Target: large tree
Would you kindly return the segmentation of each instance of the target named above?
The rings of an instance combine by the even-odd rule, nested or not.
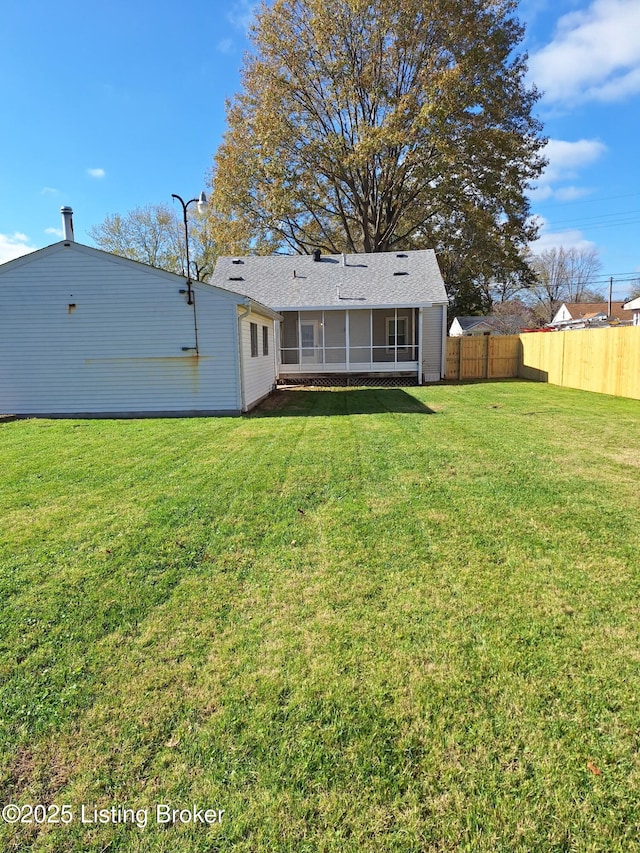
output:
[[[186,275],[186,261],[183,213],[166,204],[151,204],[134,209],[123,215],[119,214],[108,215],[103,222],[87,231],[98,247],[106,251],[182,275]],[[208,220],[189,215],[190,263],[192,277],[204,281],[213,271],[216,256],[215,247]]]
[[[244,61],[241,90],[227,107],[228,130],[215,158],[212,183],[216,233],[223,251],[271,251],[284,248],[298,252],[366,252],[435,247],[448,287],[463,304],[483,306],[478,281],[514,275],[526,280],[530,273],[521,250],[534,235],[525,190],[543,169],[541,128],[531,113],[538,93],[525,85],[526,58],[516,52],[524,31],[514,16],[514,0],[329,0],[277,0],[262,4],[251,33],[253,50]]]

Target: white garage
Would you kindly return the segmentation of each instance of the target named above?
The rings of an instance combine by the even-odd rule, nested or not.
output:
[[[188,293],[186,278],[76,243],[67,230],[67,239],[0,266],[0,412],[17,415],[114,417],[209,415],[236,415],[249,410],[273,390],[276,380],[276,352],[273,325],[280,315],[246,296],[204,283],[192,282]]]

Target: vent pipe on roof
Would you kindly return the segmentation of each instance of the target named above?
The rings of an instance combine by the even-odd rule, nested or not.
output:
[[[313,258],[314,262],[319,262],[321,258],[321,251],[318,247],[313,252]]]
[[[343,251],[342,256],[342,266],[345,267],[347,266],[346,259],[346,255]]]
[[[74,242],[73,217],[73,211],[71,207],[66,206],[61,208],[63,228],[63,239],[67,242]]]

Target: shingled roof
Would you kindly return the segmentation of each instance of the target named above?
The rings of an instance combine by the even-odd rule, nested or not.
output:
[[[624,308],[624,302],[614,300],[611,304],[611,311],[609,314],[609,302],[572,303],[564,303],[566,308],[574,321],[583,320],[590,320],[597,316],[602,314],[622,321],[630,321],[632,318],[632,312]]]
[[[365,308],[393,306],[414,307],[448,303],[448,299],[434,250],[414,250],[404,252],[370,253],[339,255],[323,255],[316,261],[313,255],[287,255],[224,257],[219,258],[210,283],[218,287],[241,292],[277,311],[298,309]]]

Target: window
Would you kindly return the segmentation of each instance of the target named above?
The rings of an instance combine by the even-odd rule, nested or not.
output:
[[[406,350],[408,342],[408,317],[386,317],[387,333],[387,347],[391,350],[397,345],[398,349]]]
[[[250,322],[250,335],[251,353],[251,357],[258,357],[258,328],[256,323]]]
[[[269,353],[269,327],[262,325],[262,352],[263,356],[267,356]]]

